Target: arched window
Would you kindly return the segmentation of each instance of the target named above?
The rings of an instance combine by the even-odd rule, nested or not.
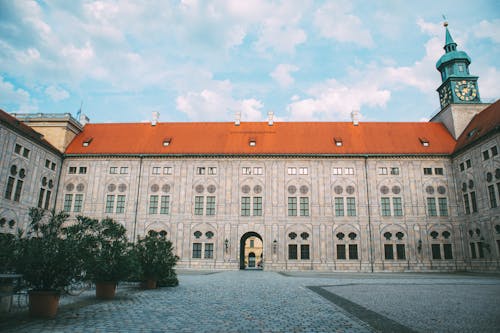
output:
[[[14,201],[19,202],[20,200],[24,179],[26,176],[26,170],[23,168],[18,169],[17,165],[12,165],[10,169],[10,173],[8,178],[4,198],[10,200]]]

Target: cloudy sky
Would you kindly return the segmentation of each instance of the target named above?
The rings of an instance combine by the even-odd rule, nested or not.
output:
[[[233,121],[235,112],[241,112],[243,120],[258,121],[266,119],[269,110],[280,120],[298,121],[309,120],[331,121],[348,120],[352,109],[359,109],[365,121],[419,121],[427,119],[438,110],[439,100],[435,89],[440,85],[440,77],[434,65],[443,53],[444,33],[442,13],[446,15],[452,35],[461,50],[466,51],[472,59],[471,73],[479,76],[479,90],[483,101],[499,99],[500,55],[500,4],[499,0],[405,1],[327,1],[287,0],[280,1],[248,0],[69,1],[63,0],[30,1],[26,0],[0,0],[0,108],[9,112],[76,113],[83,101],[83,112],[94,122],[138,122],[150,119],[152,110],[160,112],[160,121]]]

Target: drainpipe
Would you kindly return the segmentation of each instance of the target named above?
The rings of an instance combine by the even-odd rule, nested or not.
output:
[[[134,221],[133,234],[133,241],[135,244],[136,240],[137,226],[138,208],[140,196],[141,179],[142,175],[142,171],[143,155],[140,155],[140,161],[138,179],[138,183],[136,196],[135,207]]]
[[[364,159],[366,186],[367,201],[368,221],[369,243],[369,259],[372,273],[374,272],[373,251],[373,241],[371,223],[371,214],[370,207],[371,209],[369,190],[368,172],[368,168],[367,163],[368,158],[367,154],[364,158]]]

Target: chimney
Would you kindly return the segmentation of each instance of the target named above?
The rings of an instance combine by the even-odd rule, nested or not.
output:
[[[359,110],[354,110],[351,112],[351,116],[352,120],[354,126],[358,126],[359,125],[359,121],[360,115]]]
[[[269,126],[273,126],[273,121],[274,113],[271,111],[269,111],[268,114],[268,124]]]
[[[239,126],[240,124],[241,116],[241,112],[236,112],[235,115],[235,126]]]
[[[88,122],[89,124],[89,119],[85,114],[81,114],[79,118],[79,123],[83,126],[85,126]]]
[[[157,122],[159,121],[159,114],[160,116],[159,112],[155,111],[153,111],[152,114],[152,119],[151,124],[152,126],[156,126]]]

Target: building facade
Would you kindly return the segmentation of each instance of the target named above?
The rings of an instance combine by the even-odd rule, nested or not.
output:
[[[446,27],[445,53],[436,65],[444,82],[438,89],[442,109],[429,123],[380,123],[360,122],[354,111],[352,122],[274,122],[271,114],[267,122],[179,123],[159,122],[156,118],[150,123],[106,124],[76,124],[72,116],[67,119],[69,125],[54,125],[72,132],[53,142],[64,142],[63,154],[54,153],[52,148],[40,149],[29,170],[33,170],[33,186],[23,188],[22,200],[8,199],[12,175],[0,184],[2,193],[1,212],[21,221],[28,207],[38,205],[45,173],[51,174],[57,194],[51,197],[57,210],[65,210],[73,217],[81,214],[97,218],[111,217],[126,226],[130,240],[146,234],[148,230],[166,231],[180,259],[178,266],[182,268],[211,269],[239,269],[249,265],[248,248],[251,240],[259,240],[262,265],[267,270],[376,271],[413,271],[500,270],[500,134],[500,101],[490,105],[481,103],[476,77],[469,74],[470,59],[465,52],[458,50]],[[13,164],[28,170],[28,163],[16,152],[18,143],[34,148],[38,140],[27,141],[2,123],[2,174],[7,175]],[[45,116],[30,117],[28,124],[50,128]],[[49,159],[56,163],[55,170],[45,170],[43,164]]]

